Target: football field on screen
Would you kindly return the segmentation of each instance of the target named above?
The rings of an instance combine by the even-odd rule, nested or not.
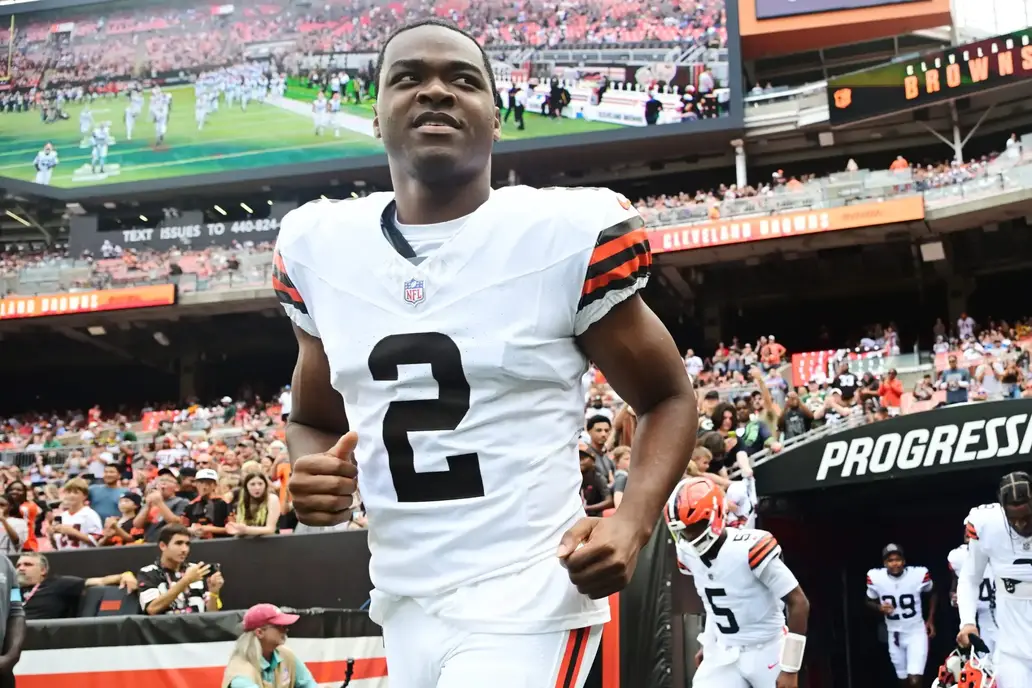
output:
[[[382,153],[382,144],[367,134],[341,127],[338,137],[331,128],[317,137],[308,107],[315,91],[292,85],[283,104],[251,102],[245,111],[222,100],[217,111],[209,115],[202,130],[198,130],[194,109],[194,91],[192,87],[171,88],[172,105],[165,142],[155,149],[155,127],[148,114],[150,94],[146,94],[145,106],[134,127],[132,141],[126,139],[124,114],[128,98],[103,98],[90,104],[94,122],[111,122],[110,134],[116,142],[109,146],[105,174],[94,174],[90,168],[91,147],[80,147],[79,118],[82,105],[69,102],[64,108],[70,118],[49,124],[42,123],[38,110],[21,113],[0,112],[0,177],[34,182],[36,172],[32,160],[48,141],[56,148],[60,162],[52,174],[51,187],[69,188],[164,179],[210,173],[224,173],[285,165],[351,158]],[[568,119],[553,120],[528,113],[524,132],[517,129],[512,119],[504,125],[503,140],[529,138],[622,128],[618,125]],[[371,103],[345,106],[345,113],[369,121],[373,116]],[[368,125],[354,127],[368,130]]]

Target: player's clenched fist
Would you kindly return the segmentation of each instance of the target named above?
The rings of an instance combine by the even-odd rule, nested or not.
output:
[[[356,432],[347,432],[328,452],[303,456],[295,462],[289,485],[295,511],[300,522],[312,526],[328,526],[338,524],[348,519],[356,486],[357,469],[353,454],[358,439]]]
[[[637,556],[643,543],[637,531],[617,515],[607,518],[586,517],[577,522],[563,535],[557,555],[568,571],[570,579],[580,592],[594,599],[604,598],[623,589],[629,582],[635,569]]]

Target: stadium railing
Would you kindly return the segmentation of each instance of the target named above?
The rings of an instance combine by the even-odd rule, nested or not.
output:
[[[766,195],[733,199],[716,203],[720,219],[758,217],[779,213],[829,208],[880,200],[892,197],[922,194],[927,208],[938,208],[976,199],[1032,188],[1032,145],[1021,147],[1027,152],[1023,155],[1004,155],[989,163],[967,168],[971,178],[953,183],[925,188],[930,183],[915,176],[912,171],[865,170],[839,173],[803,184],[791,190],[782,187]],[[241,255],[241,268],[235,271],[223,270],[207,277],[188,272],[180,276],[170,276],[165,267],[132,272],[132,276],[105,283],[105,274],[87,261],[69,259],[49,261],[43,265],[28,267],[0,276],[0,294],[34,295],[66,291],[79,287],[91,289],[110,286],[134,286],[157,283],[177,283],[182,291],[207,291],[262,286],[269,283],[271,276],[271,252],[258,252]],[[641,211],[651,230],[672,226],[697,224],[712,221],[709,204],[662,209],[646,208]]]
[[[750,462],[754,468],[773,460],[796,448],[824,439],[843,431],[864,426],[874,421],[866,414],[860,414],[847,417],[836,422],[827,424],[781,442],[781,448],[779,452],[771,452],[768,448],[750,456]],[[730,474],[732,478],[740,477],[740,470],[736,468]]]

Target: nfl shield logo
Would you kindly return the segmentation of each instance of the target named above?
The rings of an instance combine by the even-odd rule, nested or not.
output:
[[[424,284],[423,280],[412,279],[404,283],[404,300],[412,305],[416,305],[422,302],[425,297]]]

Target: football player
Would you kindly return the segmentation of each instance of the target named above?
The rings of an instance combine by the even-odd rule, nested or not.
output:
[[[883,615],[888,633],[889,655],[897,676],[903,686],[917,687],[922,685],[927,660],[929,639],[935,637],[934,618],[937,600],[931,576],[927,568],[920,566],[907,566],[902,548],[895,544],[888,544],[882,551],[883,568],[869,570],[867,574],[867,606]],[[924,617],[922,595],[929,595],[927,622]]]
[[[372,582],[370,616],[382,625],[391,684],[412,688],[583,686],[608,615],[606,597],[627,585],[640,552],[691,454],[698,424],[694,392],[671,336],[638,294],[647,282],[652,257],[641,218],[628,200],[606,189],[491,188],[491,153],[501,131],[490,59],[470,35],[437,19],[405,26],[386,41],[377,60],[378,98],[373,126],[387,153],[394,191],[336,202],[312,202],[285,217],[274,257],[274,288],[292,321],[299,346],[286,441],[295,464],[290,488],[300,522],[322,527],[346,521],[357,481],[367,508]],[[590,359],[605,371],[609,384],[639,415],[631,472],[620,508],[608,518],[586,518],[581,502],[577,441],[583,422],[582,378]]]
[[[979,589],[976,619],[980,637],[991,653],[994,648],[997,632],[997,625],[995,619],[995,580],[992,574],[991,565],[987,564]],[[953,589],[953,605],[956,606],[956,590],[961,572],[969,557],[969,536],[967,530],[967,521],[965,521],[965,532],[962,544],[950,552],[947,559],[950,570],[954,574]]]
[[[1032,481],[1026,472],[1014,472],[1004,476],[999,487],[997,503],[976,507],[967,516],[968,558],[960,573],[957,590],[957,600],[961,626],[957,641],[962,646],[968,646],[971,634],[978,635],[978,607],[979,591],[989,566],[996,579],[995,591],[996,617],[998,632],[993,658],[996,677],[1002,688],[1032,688]]]
[[[805,648],[809,603],[796,578],[781,559],[781,549],[775,538],[766,531],[726,526],[728,516],[725,493],[709,477],[692,477],[679,483],[668,501],[664,516],[674,538],[679,570],[692,578],[706,611],[705,627],[699,638],[701,647],[696,656],[697,669],[692,682],[693,688],[794,688],[797,684]]]

